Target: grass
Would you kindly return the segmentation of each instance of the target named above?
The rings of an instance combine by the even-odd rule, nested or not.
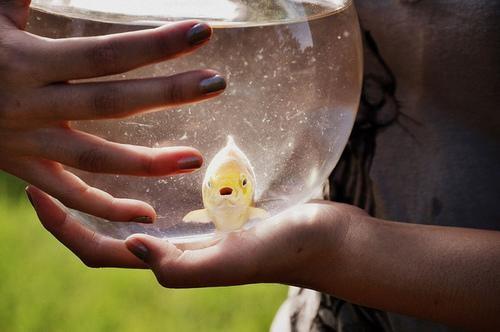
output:
[[[275,285],[260,285],[192,290],[170,290],[161,288],[150,271],[143,271],[112,269],[88,269],[79,260],[42,228],[23,194],[23,184],[0,173],[0,331],[86,331],[239,331],[267,331],[274,315],[286,294],[286,287]]]

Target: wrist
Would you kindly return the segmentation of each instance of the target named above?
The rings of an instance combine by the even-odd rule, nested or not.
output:
[[[296,252],[303,251],[302,259],[297,262],[297,268],[296,273],[290,275],[295,279],[288,283],[318,290],[325,289],[325,285],[331,285],[337,273],[336,271],[342,268],[339,264],[344,258],[346,252],[348,252],[349,239],[352,235],[353,230],[368,217],[364,211],[355,207],[343,204],[327,202],[308,204],[311,210],[309,213],[309,218],[307,222],[301,222],[297,231],[303,239],[307,240],[302,244],[308,248],[295,247]]]

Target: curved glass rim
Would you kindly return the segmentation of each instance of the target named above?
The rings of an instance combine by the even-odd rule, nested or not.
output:
[[[31,8],[44,13],[55,14],[71,18],[114,24],[139,25],[148,26],[159,26],[166,23],[192,19],[199,20],[209,23],[214,28],[220,27],[237,26],[263,26],[307,21],[321,18],[344,10],[352,5],[352,0],[338,0],[338,2],[332,2],[332,0],[302,0],[303,3],[327,5],[328,4],[330,8],[325,7],[324,11],[312,15],[308,15],[302,11],[302,16],[281,19],[263,20],[264,21],[252,20],[241,20],[236,16],[232,19],[225,17],[205,17],[202,15],[196,15],[188,16],[184,15],[180,16],[129,14],[107,12],[60,4],[48,4],[43,0],[33,0],[31,3]],[[296,2],[299,0],[286,0],[283,2]]]

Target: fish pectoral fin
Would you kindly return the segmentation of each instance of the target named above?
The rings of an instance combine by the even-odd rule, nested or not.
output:
[[[184,222],[208,223],[212,221],[208,214],[207,210],[205,209],[198,209],[200,210],[195,210],[188,213],[183,219]]]
[[[260,208],[250,207],[249,214],[249,219],[264,219],[269,217],[269,213],[265,210]]]

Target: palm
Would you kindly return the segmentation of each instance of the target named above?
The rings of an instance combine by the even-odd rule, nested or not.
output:
[[[215,245],[197,250],[182,250],[165,241],[144,235],[135,235],[125,241],[108,238],[95,233],[85,228],[71,215],[48,195],[31,186],[29,192],[41,222],[54,236],[78,256],[89,267],[151,268],[163,286],[177,288],[214,286],[266,282],[276,282],[290,284],[304,284],[304,267],[313,265],[322,259],[322,252],[329,242],[338,241],[346,231],[339,228],[336,220],[348,217],[353,214],[364,214],[361,210],[346,205],[323,202],[306,204],[276,217],[250,230],[230,233]],[[147,246],[148,252],[143,258],[145,263],[132,254],[127,247],[133,250],[138,244]]]

